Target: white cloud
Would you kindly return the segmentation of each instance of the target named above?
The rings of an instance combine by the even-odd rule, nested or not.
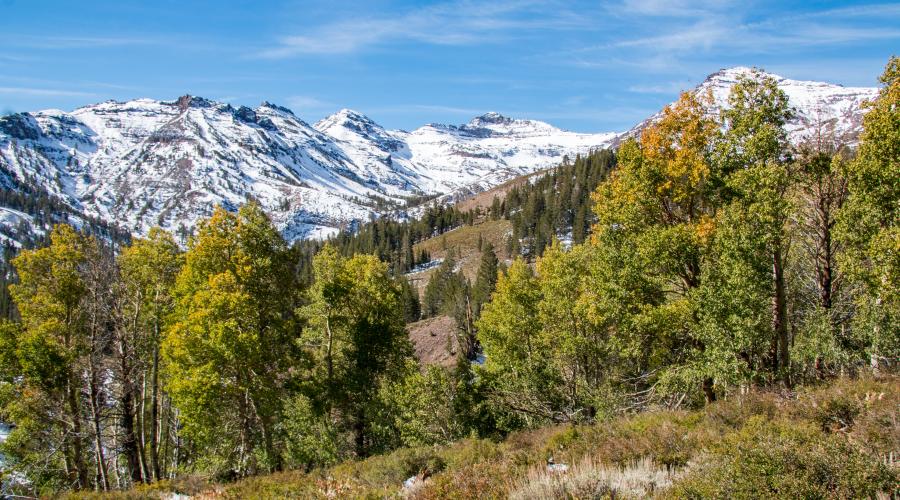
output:
[[[816,47],[834,47],[900,39],[900,28],[874,27],[867,20],[878,18],[882,21],[893,18],[900,20],[900,5],[876,5],[845,7],[821,11],[794,13],[780,11],[750,20],[744,5],[723,1],[692,2],[655,0],[627,0],[613,9],[614,14],[623,17],[624,33],[637,33],[607,43],[584,47],[554,55],[556,59],[578,67],[636,66],[647,71],[674,72],[688,60],[699,56],[774,55]]]
[[[587,19],[571,12],[565,7],[551,3],[522,0],[507,0],[488,2],[463,0],[423,7],[396,16],[352,19],[325,25],[309,32],[281,38],[278,44],[257,54],[261,58],[279,59],[304,54],[337,54],[354,52],[371,46],[397,41],[410,41],[438,45],[468,45],[506,40],[527,29],[564,29],[588,26]]]
[[[717,12],[735,8],[744,2],[729,0],[626,0],[619,4],[613,6],[610,10],[621,15],[635,15],[669,17],[694,17],[700,15],[707,15],[712,12]]]

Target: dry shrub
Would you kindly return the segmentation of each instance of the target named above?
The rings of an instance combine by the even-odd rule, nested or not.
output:
[[[425,482],[424,486],[414,498],[421,500],[455,499],[464,500],[476,498],[480,500],[505,498],[507,494],[507,480],[509,473],[506,462],[501,461],[497,462],[484,462],[446,471]]]
[[[900,479],[897,471],[851,443],[842,435],[826,434],[814,424],[802,421],[768,420],[762,417],[752,417],[742,429],[729,435],[689,467],[683,479],[678,481],[667,495],[677,498],[866,498],[894,492]]]
[[[799,397],[790,414],[792,418],[810,420],[820,425],[823,431],[842,434],[846,434],[848,438],[870,452],[886,458],[892,452],[896,455],[900,449],[900,381],[895,375],[881,378],[865,377],[857,379],[839,379],[824,387],[802,392]]]
[[[592,498],[647,498],[669,487],[672,481],[672,476],[667,470],[660,468],[650,459],[646,458],[632,463],[625,467],[608,466],[591,459],[584,460],[572,467],[565,473],[556,473],[547,471],[546,467],[533,469],[524,480],[513,487],[509,498],[521,500],[534,499],[569,498],[587,499]]]

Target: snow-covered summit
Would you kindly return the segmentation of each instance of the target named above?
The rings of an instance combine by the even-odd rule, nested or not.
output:
[[[863,111],[862,103],[877,97],[878,89],[867,87],[845,87],[841,85],[823,82],[788,79],[776,74],[768,73],[778,84],[779,88],[785,92],[796,115],[787,127],[792,140],[797,143],[816,131],[833,137],[838,141],[851,144],[855,143],[861,130]],[[712,87],[717,104],[724,105],[731,87],[740,76],[747,76],[756,69],[740,67],[723,70],[710,76],[700,87],[701,91]]]
[[[742,66],[721,69],[711,74],[692,91],[702,94],[712,92],[714,109],[726,108],[731,88],[742,78],[757,72],[774,79],[787,96],[795,116],[786,126],[791,141],[798,144],[816,133],[832,138],[837,142],[852,145],[856,143],[862,128],[863,102],[877,97],[878,89],[873,87],[845,87],[841,85],[826,82],[795,80],[754,68]],[[634,135],[649,123],[659,118],[662,113],[657,113],[632,129],[627,135]]]

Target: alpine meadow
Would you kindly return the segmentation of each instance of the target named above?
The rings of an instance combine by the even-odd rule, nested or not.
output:
[[[900,57],[881,50],[899,38],[885,20],[900,18],[897,5],[780,6],[634,2],[588,5],[502,2],[489,6],[464,1],[329,7],[316,2],[260,7],[185,5],[194,28],[158,6],[85,5],[83,33],[41,36],[33,7],[9,2],[0,65],[0,86],[0,271],[0,496],[7,498],[403,498],[426,499],[511,498],[899,498],[900,478]],[[772,63],[783,74],[846,74],[878,86],[856,87],[788,78],[754,67],[730,65],[735,58]],[[87,104],[95,95],[166,94],[172,83],[221,97],[145,98]],[[281,94],[287,81],[325,97],[283,96],[299,112],[266,101],[255,109],[241,103],[258,93]],[[345,108],[311,125],[299,117],[329,107],[338,99],[363,105],[392,128]],[[620,132],[573,132],[522,116],[524,107],[582,130],[601,123]],[[430,124],[406,131],[422,114],[478,116],[463,125]],[[714,72],[695,86],[677,79],[680,74],[711,65]],[[882,72],[858,76],[863,59],[876,57]],[[49,81],[41,69],[53,65],[72,74]],[[35,101],[72,108],[25,112]],[[119,71],[85,63],[105,56]],[[42,21],[60,30],[62,10]],[[485,112],[481,98],[505,112]],[[471,82],[451,70],[469,67]],[[131,65],[133,55],[156,70]]]

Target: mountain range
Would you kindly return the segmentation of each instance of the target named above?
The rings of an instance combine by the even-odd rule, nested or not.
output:
[[[541,121],[509,118],[492,111],[461,125],[429,124],[411,131],[388,130],[359,112],[344,109],[311,125],[286,108],[266,102],[253,109],[186,95],[172,101],[140,99],[125,102],[109,101],[68,111],[52,110],[11,114],[0,118],[0,186],[5,194],[0,202],[0,239],[19,246],[23,234],[41,234],[58,216],[34,213],[7,201],[17,193],[40,193],[66,209],[65,219],[77,225],[97,220],[140,235],[157,225],[185,237],[200,218],[208,216],[217,204],[233,210],[250,198],[261,203],[288,240],[325,236],[376,216],[407,216],[403,208],[408,200],[437,197],[443,200],[461,199],[515,177],[555,166],[564,159],[598,148],[613,147],[660,116],[655,114],[627,131],[588,134],[565,131]],[[877,96],[877,88],[852,88],[828,83],[792,80],[772,75],[789,97],[797,116],[787,125],[791,140],[798,143],[816,130],[844,143],[854,144],[861,129],[862,103]],[[717,108],[726,105],[730,86],[750,68],[739,67],[722,70],[707,77],[694,91],[712,92]]]

